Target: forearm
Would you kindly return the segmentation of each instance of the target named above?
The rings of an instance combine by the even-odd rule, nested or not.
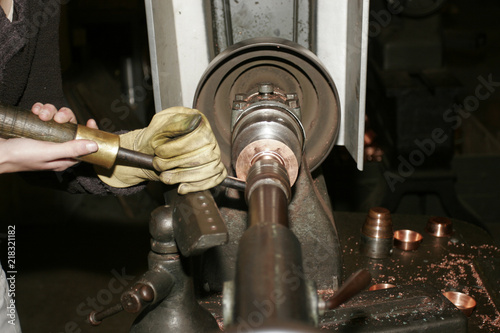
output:
[[[15,138],[13,139],[0,139],[0,173],[43,170],[62,171],[76,163],[75,158],[97,151],[98,148],[95,142],[87,140],[74,140],[63,143],[53,143],[21,138]]]
[[[10,153],[3,141],[0,141],[0,174],[15,172],[12,167],[11,165],[9,153]]]

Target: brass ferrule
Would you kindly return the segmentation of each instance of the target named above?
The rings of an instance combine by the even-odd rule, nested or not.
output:
[[[80,125],[78,125],[77,131],[74,139],[81,140],[79,139],[90,140],[96,142],[99,148],[97,152],[79,157],[79,160],[110,169],[114,165],[120,146],[120,138],[118,135],[106,132]]]

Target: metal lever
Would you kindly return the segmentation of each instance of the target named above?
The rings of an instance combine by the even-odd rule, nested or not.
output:
[[[369,272],[365,269],[361,269],[349,277],[346,281],[331,298],[329,298],[326,302],[325,308],[331,310],[336,308],[357,294],[362,290],[368,286],[372,278]]]
[[[244,192],[246,188],[246,182],[242,180],[235,177],[229,176],[227,176],[222,182],[220,185],[223,186],[238,190]]]
[[[155,297],[155,293],[152,287],[143,283],[137,283],[129,290],[124,292],[121,296],[120,303],[114,305],[101,311],[94,311],[89,314],[88,320],[93,326],[97,326],[102,323],[103,320],[109,317],[119,313],[124,310],[129,313],[137,313],[141,311],[153,301]]]
[[[120,312],[124,310],[122,305],[123,304],[119,303],[107,309],[97,312],[99,311],[94,311],[89,314],[88,320],[92,326],[97,326],[99,325],[103,322],[101,321]]]

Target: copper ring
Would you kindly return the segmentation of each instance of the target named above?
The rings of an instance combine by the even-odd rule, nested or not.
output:
[[[399,249],[406,251],[411,251],[416,250],[419,246],[423,238],[421,234],[415,231],[406,229],[404,230],[398,230],[394,232],[394,246]]]
[[[381,283],[373,285],[368,289],[370,291],[381,290],[393,288],[397,287],[395,286],[397,285],[386,283]]]
[[[452,291],[448,291],[443,293],[444,296],[449,300],[459,309],[467,316],[470,316],[476,305],[477,304],[474,298],[470,297],[470,296],[460,292]]]

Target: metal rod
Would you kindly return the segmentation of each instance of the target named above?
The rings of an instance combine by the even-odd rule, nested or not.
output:
[[[227,187],[235,189],[239,191],[245,191],[246,187],[246,182],[242,180],[231,176],[228,176],[222,181],[221,185]]]
[[[120,147],[117,154],[116,159],[116,164],[142,168],[142,169],[155,170],[153,163],[154,155],[150,155]]]
[[[116,160],[117,164],[123,165],[156,171],[153,164],[154,156],[123,148],[119,148]],[[237,178],[231,176],[227,176],[221,183],[220,185],[226,187],[232,188],[241,191],[245,191],[246,186],[246,182]]]
[[[88,318],[90,323],[94,326],[101,324],[103,320],[122,311],[123,311],[123,307],[121,303],[119,303],[107,309],[98,312],[94,311],[90,313]]]
[[[249,225],[251,226],[261,224],[277,224],[288,227],[288,202],[285,193],[279,187],[265,184],[260,186],[254,190],[249,200]]]

